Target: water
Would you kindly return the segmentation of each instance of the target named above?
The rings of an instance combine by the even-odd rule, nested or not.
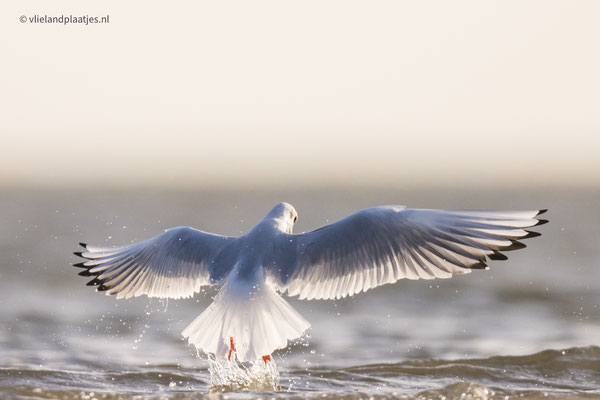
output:
[[[389,398],[448,399],[563,398],[600,399],[600,212],[600,190],[454,190],[374,190],[344,189],[259,192],[214,191],[200,192],[136,191],[131,192],[1,190],[0,197],[0,399],[24,399],[245,398]],[[212,287],[193,299],[164,302],[143,298],[120,300],[94,292],[71,266],[78,242],[117,244],[144,239],[172,226],[189,225],[224,234],[238,235],[246,231],[280,200],[292,203],[301,215],[295,230],[310,230],[360,208],[381,204],[404,204],[412,207],[518,209],[549,207],[550,224],[539,227],[544,236],[527,241],[529,248],[508,254],[510,260],[491,262],[491,269],[447,280],[423,281],[402,281],[342,301],[288,301],[313,324],[307,337],[274,354],[277,369],[268,372],[259,364],[249,368],[249,377],[263,377],[234,385],[214,380],[240,371],[215,371],[216,366],[182,342],[179,332],[207,306],[216,292]]]

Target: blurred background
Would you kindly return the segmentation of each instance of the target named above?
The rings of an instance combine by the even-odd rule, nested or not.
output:
[[[331,368],[426,358],[469,358],[598,345],[600,336],[600,213],[600,82],[599,23],[600,3],[592,1],[458,2],[257,1],[192,2],[167,5],[163,2],[62,1],[1,2],[0,46],[3,56],[0,89],[0,366],[29,369],[44,368],[83,370],[176,363],[192,368],[200,363],[180,340],[179,332],[209,304],[213,290],[192,300],[164,303],[142,299],[123,301],[93,293],[71,267],[78,242],[114,245],[145,239],[180,224],[227,235],[242,235],[279,201],[291,202],[300,214],[296,231],[309,231],[362,208],[384,204],[447,209],[550,209],[542,237],[527,241],[529,248],[509,255],[509,261],[491,263],[491,270],[442,281],[402,281],[341,302],[291,302],[313,325],[310,340],[279,355],[290,368],[325,365]],[[109,24],[36,24],[18,21],[21,15],[111,15]]]
[[[57,3],[2,1],[0,31],[3,59],[0,96],[2,144],[0,148],[0,183],[12,186],[99,188],[104,187],[184,187],[198,190],[209,187],[336,186],[376,185],[383,187],[432,186],[519,187],[597,185],[600,114],[600,54],[597,50],[599,4],[595,1],[455,2],[419,1],[381,1],[376,4],[357,1],[306,1],[301,5],[278,1],[189,2],[170,7],[161,2],[87,2],[61,0]],[[20,23],[19,17],[64,15],[110,16],[110,23],[93,25]]]

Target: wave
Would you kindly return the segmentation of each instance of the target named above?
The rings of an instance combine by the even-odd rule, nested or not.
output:
[[[278,391],[258,392],[261,386],[254,386],[254,391],[237,391],[243,387],[229,387],[225,384],[212,386],[208,368],[190,369],[168,364],[125,371],[109,370],[52,370],[29,368],[0,368],[0,398],[120,399],[168,398],[177,399],[253,398],[257,397],[311,399],[324,398],[334,399],[385,398],[419,399],[505,399],[509,398],[532,399],[553,398],[600,399],[600,347],[591,346],[556,350],[547,350],[524,356],[496,356],[484,358],[449,360],[432,359],[363,365],[334,369],[323,367],[299,368],[281,372],[281,379]]]

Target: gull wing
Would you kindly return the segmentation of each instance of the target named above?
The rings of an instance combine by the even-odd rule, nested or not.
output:
[[[269,283],[276,289],[302,299],[336,299],[353,295],[384,284],[395,282],[400,279],[423,279],[448,278],[455,274],[469,273],[473,269],[487,268],[486,259],[501,260],[508,258],[500,252],[527,247],[520,240],[541,235],[526,229],[549,221],[535,218],[547,210],[523,211],[455,211],[408,209],[402,206],[382,206],[359,211],[339,221],[311,232],[295,235],[283,234],[274,245],[272,261],[265,267]]]
[[[86,251],[73,253],[89,261],[73,265],[86,269],[78,275],[95,277],[86,285],[98,287],[98,291],[105,291],[109,295],[117,294],[117,298],[128,298],[143,295],[162,298],[188,298],[199,291],[201,286],[219,283],[227,276],[237,257],[237,238],[216,235],[204,232],[188,227],[176,227],[148,240],[129,245],[117,247],[101,247],[91,246],[81,243]]]

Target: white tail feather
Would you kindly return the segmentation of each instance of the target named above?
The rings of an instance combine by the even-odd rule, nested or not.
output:
[[[306,329],[310,328],[310,323],[291,307],[283,298],[267,285],[249,298],[233,295],[226,284],[216,297],[214,302],[183,331],[182,335],[198,349],[208,353],[212,353],[219,357],[226,356],[230,348],[230,338],[234,338],[237,358],[242,362],[253,361],[263,356],[271,354],[274,350],[286,347],[288,341],[300,337]]]

